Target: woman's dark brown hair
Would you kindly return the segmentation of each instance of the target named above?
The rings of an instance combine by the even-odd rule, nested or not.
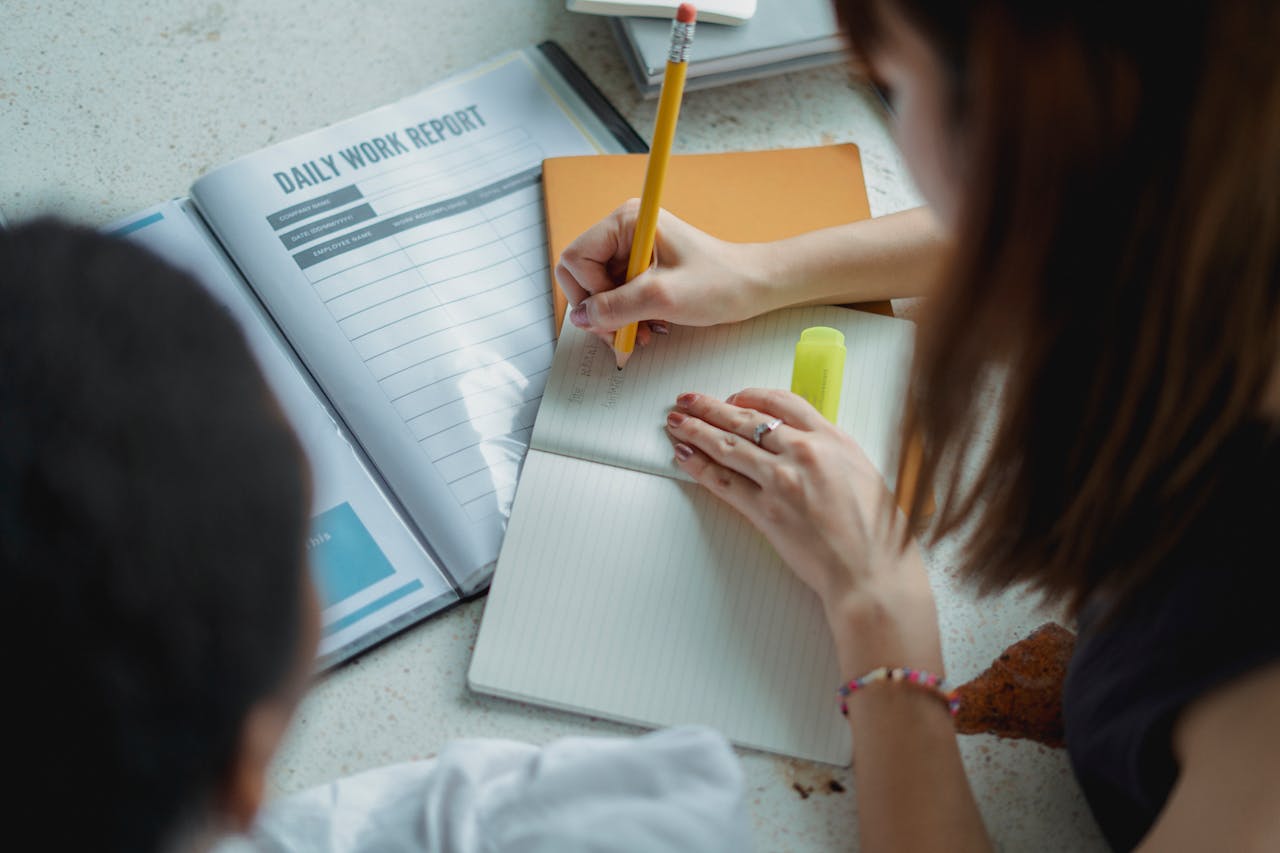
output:
[[[949,95],[961,196],[948,279],[927,310],[919,335],[912,382],[913,407],[902,433],[921,440],[921,478],[942,497],[934,529],[938,536],[972,525],[964,566],[985,591],[1024,581],[1077,607],[1098,590],[1126,599],[1158,576],[1162,559],[1216,494],[1216,457],[1230,438],[1260,416],[1261,401],[1280,357],[1280,10],[1275,0],[1206,0],[1149,4],[1014,0],[842,0],[836,4],[858,55],[873,69],[887,14],[894,15],[923,35],[952,73]],[[979,392],[992,379],[1002,387],[998,409]],[[911,521],[919,521],[928,489],[916,489]]]

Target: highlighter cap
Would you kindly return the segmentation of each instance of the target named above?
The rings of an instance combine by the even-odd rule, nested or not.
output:
[[[844,347],[844,334],[834,328],[822,326],[806,328],[800,335],[800,344],[826,344]]]
[[[804,329],[796,346],[792,377],[791,390],[808,401],[830,422],[837,423],[846,351],[843,332],[832,328],[819,326]]]

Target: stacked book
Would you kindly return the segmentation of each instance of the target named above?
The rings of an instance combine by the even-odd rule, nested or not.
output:
[[[695,90],[837,63],[847,60],[847,46],[841,32],[830,0],[760,0],[753,16],[743,24],[735,26],[699,22],[689,65],[686,89]],[[640,17],[615,17],[611,22],[623,55],[641,92],[647,97],[656,97],[659,92],[670,40],[670,24],[668,20]]]

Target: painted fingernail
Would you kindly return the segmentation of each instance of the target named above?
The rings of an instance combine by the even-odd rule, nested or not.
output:
[[[584,328],[588,326],[587,314],[587,310],[584,303],[579,303],[570,311],[569,319],[575,326]]]
[[[693,456],[693,449],[683,443],[675,444],[675,454],[678,460],[682,461],[687,461]]]
[[[728,404],[734,404],[737,396],[736,394],[731,394],[726,398],[725,402]]]
[[[683,408],[687,408],[695,403],[698,395],[695,393],[685,393],[677,396],[677,405]]]
[[[673,427],[679,427],[687,419],[685,415],[674,411],[668,414],[667,421],[668,426]]]
[[[653,322],[651,321],[649,325],[652,332],[661,335],[669,335],[669,328],[665,323]]]

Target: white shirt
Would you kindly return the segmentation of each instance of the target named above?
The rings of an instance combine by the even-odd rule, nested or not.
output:
[[[216,848],[217,853],[256,851],[313,851],[320,853],[427,851],[446,853],[495,853],[499,851],[741,851],[751,849],[740,766],[726,741],[715,731],[685,726],[630,739],[568,738],[541,748],[513,741],[465,740],[451,743],[433,760],[394,765],[351,776],[268,804],[250,836],[226,840]]]

